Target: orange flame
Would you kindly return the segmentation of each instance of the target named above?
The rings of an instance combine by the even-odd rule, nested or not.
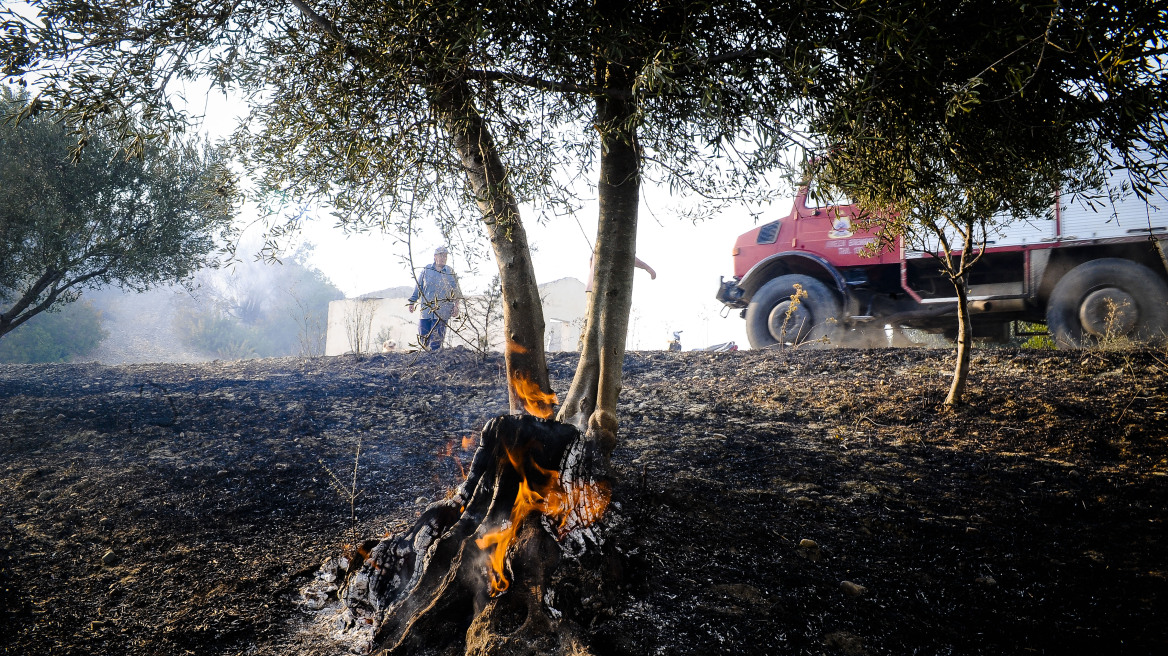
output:
[[[537,383],[531,380],[530,376],[521,372],[515,374],[510,381],[513,391],[523,404],[525,410],[530,414],[547,420],[552,416],[554,407],[558,402],[557,396],[553,393],[544,392]]]
[[[505,449],[512,468],[523,477],[508,521],[498,530],[488,533],[475,542],[482,551],[494,547],[489,557],[492,596],[496,596],[506,591],[510,585],[505,570],[507,554],[523,521],[534,512],[539,512],[558,521],[558,537],[562,538],[575,528],[591,525],[603,515],[612,495],[607,485],[602,483],[574,484],[565,489],[558,472],[545,469],[533,461],[526,463],[546,480],[541,484],[535,484],[527,477],[524,465],[526,450]]]
[[[452,459],[457,466],[460,474],[460,480],[465,480],[467,476],[465,467],[458,456],[454,452],[455,440],[452,440],[447,443],[445,449],[440,455],[443,458],[448,457]],[[463,438],[463,447],[465,450],[466,439],[468,438]]]
[[[477,442],[477,437],[473,434],[469,434],[462,438],[462,448],[465,452],[476,446]]]

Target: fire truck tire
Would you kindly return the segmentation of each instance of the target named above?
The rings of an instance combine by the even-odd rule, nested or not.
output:
[[[1059,349],[1072,349],[1090,347],[1105,339],[1124,338],[1142,342],[1163,341],[1168,334],[1168,283],[1145,265],[1121,258],[1103,258],[1080,264],[1063,277],[1056,285],[1048,302],[1046,316],[1048,331]]]
[[[841,306],[837,296],[822,282],[809,276],[798,274],[791,274],[778,277],[766,283],[753,295],[745,316],[748,339],[752,348],[757,349],[775,346],[781,343],[797,345],[806,344],[821,344],[831,341],[840,331]],[[796,284],[806,292],[806,297],[793,304],[792,298],[796,293]]]

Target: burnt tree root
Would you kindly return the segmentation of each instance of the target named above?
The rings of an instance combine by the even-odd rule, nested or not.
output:
[[[338,595],[345,607],[340,622],[342,631],[365,634],[363,648],[386,656],[400,654],[570,654],[581,656],[590,653],[576,622],[585,613],[580,598],[599,598],[603,583],[597,559],[603,559],[600,526],[594,525],[608,499],[607,459],[591,435],[583,435],[571,425],[524,415],[506,415],[491,420],[484,428],[466,479],[448,498],[430,505],[407,532],[364,544]],[[516,508],[534,497],[539,511],[516,516]],[[493,543],[502,529],[514,532],[510,545]],[[501,568],[492,568],[491,555]]]

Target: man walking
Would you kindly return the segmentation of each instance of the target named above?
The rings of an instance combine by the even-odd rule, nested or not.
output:
[[[459,304],[462,296],[455,273],[451,267],[447,266],[448,251],[445,246],[440,246],[434,251],[434,263],[426,265],[418,277],[415,289],[409,299],[408,309],[411,313],[415,311],[416,305],[421,302],[422,312],[418,327],[419,343],[425,350],[439,350],[443,343],[448,321],[459,316]]]

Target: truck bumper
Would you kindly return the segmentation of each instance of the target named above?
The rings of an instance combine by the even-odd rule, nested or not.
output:
[[[720,280],[719,288],[715,299],[731,308],[739,309],[747,307],[748,303],[744,298],[745,294],[745,290],[738,286],[738,279],[734,278],[728,281],[722,276]]]

